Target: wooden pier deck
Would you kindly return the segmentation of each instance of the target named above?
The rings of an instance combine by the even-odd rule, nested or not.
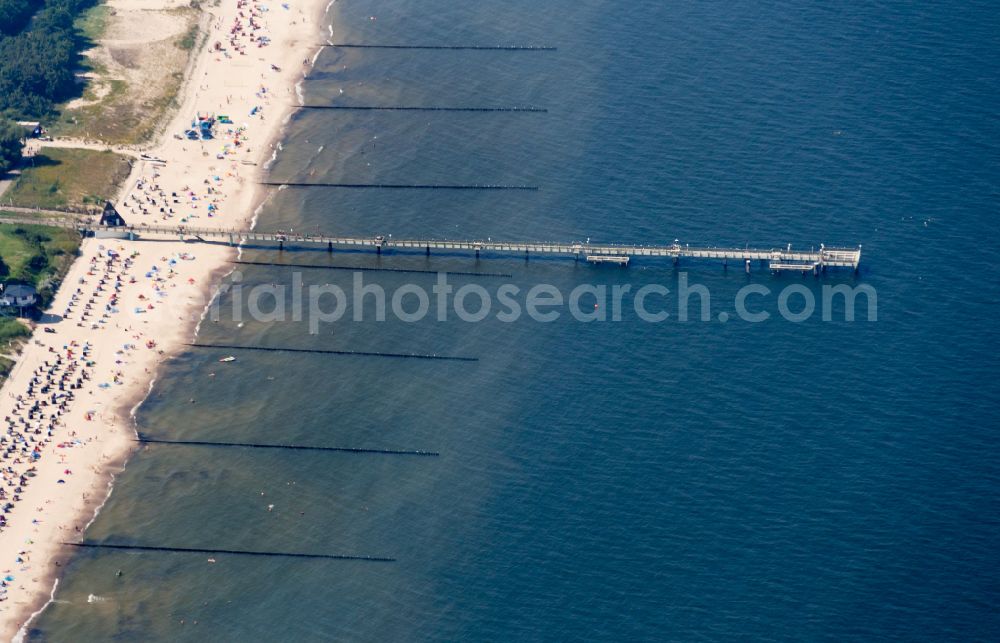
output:
[[[210,241],[237,244],[249,242],[275,243],[281,246],[324,246],[328,249],[368,249],[380,254],[384,250],[400,249],[422,251],[429,255],[433,251],[484,253],[507,255],[561,255],[598,263],[606,262],[627,265],[628,261],[637,257],[665,258],[675,261],[682,259],[700,259],[742,262],[749,268],[752,261],[766,262],[773,271],[793,270],[818,272],[828,267],[859,269],[862,248],[830,248],[820,245],[819,249],[801,250],[765,248],[748,248],[691,247],[677,243],[666,245],[642,245],[515,241],[426,239],[402,239],[389,236],[357,237],[228,229],[190,226],[160,225],[105,226],[72,217],[1,216],[0,223],[45,225],[76,229],[82,234],[136,238],[171,238],[192,241]]]

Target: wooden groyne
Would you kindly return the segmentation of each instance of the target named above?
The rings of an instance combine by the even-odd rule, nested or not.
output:
[[[474,191],[539,191],[538,186],[497,184],[420,184],[352,183],[324,182],[303,182],[273,181],[259,181],[260,185],[275,187],[314,188],[372,189],[387,190],[451,190]]]
[[[306,104],[308,105],[297,105],[297,109],[322,110],[365,111],[406,111],[429,112],[478,112],[485,113],[500,112],[547,113],[548,109],[542,108],[513,106],[509,107],[459,107],[437,106],[363,106]]]
[[[355,351],[324,349],[314,349],[283,347],[249,346],[206,343],[188,343],[187,346],[194,348],[205,348],[229,350],[241,350],[271,352],[284,352],[322,354],[349,356],[371,357],[447,361],[472,362],[478,361],[478,357],[454,356],[431,354],[403,353],[363,351]]]
[[[223,554],[245,556],[298,558],[303,559],[320,559],[346,561],[385,562],[396,562],[395,558],[376,556],[333,554],[320,554],[289,552],[220,549],[136,545],[114,544],[85,541],[81,542],[64,542],[65,545],[81,548],[119,550],[145,552],[192,553],[215,555]]]
[[[322,43],[316,46],[321,47],[367,49],[427,50],[464,50],[487,51],[556,51],[558,47],[550,46],[512,45],[416,45],[394,44],[370,44],[348,43]]]
[[[440,455],[438,452],[418,450],[382,449],[374,448],[330,447],[303,445],[269,444],[190,440],[169,440],[152,438],[141,435],[136,441],[145,444],[209,447],[221,447],[255,449],[289,450],[306,451],[333,452],[360,454],[436,457]]]

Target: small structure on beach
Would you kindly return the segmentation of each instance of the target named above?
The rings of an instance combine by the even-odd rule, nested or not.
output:
[[[39,138],[44,135],[45,131],[40,122],[36,121],[17,121],[17,125],[21,126],[26,131],[26,137],[35,138]]]
[[[100,220],[100,225],[105,226],[112,226],[116,227],[121,226],[125,226],[126,222],[110,201],[106,201]]]
[[[106,201],[99,223],[100,226],[107,226],[103,229],[98,229],[94,231],[95,238],[129,238],[129,233],[126,227],[126,223],[124,219],[110,201]]]
[[[33,306],[37,301],[37,292],[34,286],[16,283],[0,284],[0,306],[7,307],[24,307]]]

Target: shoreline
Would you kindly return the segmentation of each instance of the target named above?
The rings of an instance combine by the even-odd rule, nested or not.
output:
[[[33,366],[58,353],[54,345],[90,345],[94,373],[79,394],[67,403],[66,420],[53,420],[33,478],[9,516],[12,524],[0,533],[0,566],[15,579],[6,590],[20,589],[0,604],[0,636],[6,640],[24,638],[31,624],[51,602],[57,590],[63,563],[71,554],[62,541],[81,538],[109,498],[117,478],[140,446],[136,444],[136,413],[151,392],[160,365],[183,351],[183,343],[196,333],[213,296],[211,285],[231,270],[230,259],[240,248],[193,246],[180,242],[153,242],[84,238],[79,253],[46,315],[56,315],[73,307],[74,286],[92,281],[94,261],[109,252],[134,259],[133,266],[111,267],[117,300],[141,305],[122,305],[115,326],[92,324],[91,332],[74,331],[68,318],[52,324],[55,334],[35,333],[0,393],[0,408],[20,393]],[[268,187],[244,183],[262,172],[298,104],[295,87],[317,59],[312,53],[322,20],[331,6],[322,0],[306,0],[262,13],[258,0],[227,0],[218,7],[203,9],[208,30],[187,67],[176,112],[167,115],[148,151],[167,161],[164,167],[138,161],[120,192],[117,207],[127,221],[152,221],[157,215],[129,213],[130,198],[145,211],[145,199],[160,200],[148,187],[167,186],[157,194],[182,194],[192,176],[205,175],[215,222],[198,222],[199,226],[231,227],[256,221],[257,212],[269,196]],[[170,136],[182,130],[195,112],[207,108],[217,113],[251,114],[249,118],[234,116],[231,128],[246,126],[244,134],[233,138],[237,152],[228,147],[213,160],[206,149],[222,139],[196,145]],[[147,297],[149,282],[138,282],[137,275],[154,255],[160,259],[146,277],[163,282],[163,260],[169,257],[169,285],[152,284],[158,296],[169,286],[186,294],[185,300]],[[85,415],[90,424],[87,438],[74,440],[74,449],[56,450],[86,425],[77,423]],[[223,35],[234,22],[248,28],[249,43]],[[28,509],[40,504],[46,520],[32,519]],[[113,372],[117,389],[96,382]],[[239,174],[241,159],[254,162],[248,175]],[[77,469],[71,474],[58,471],[71,459]],[[72,538],[59,534],[72,527],[76,532]],[[269,39],[266,46],[256,46],[261,35]],[[133,340],[147,343],[147,350],[139,350]],[[30,557],[24,554],[25,542],[31,543]],[[240,155],[240,139],[246,147]]]

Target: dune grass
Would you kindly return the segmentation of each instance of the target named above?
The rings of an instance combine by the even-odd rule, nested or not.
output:
[[[119,186],[128,176],[131,166],[129,158],[109,151],[62,148],[44,148],[44,152],[27,161],[20,177],[4,196],[3,203],[17,206],[50,209],[82,211],[94,209],[103,205],[104,200],[113,198]]]

